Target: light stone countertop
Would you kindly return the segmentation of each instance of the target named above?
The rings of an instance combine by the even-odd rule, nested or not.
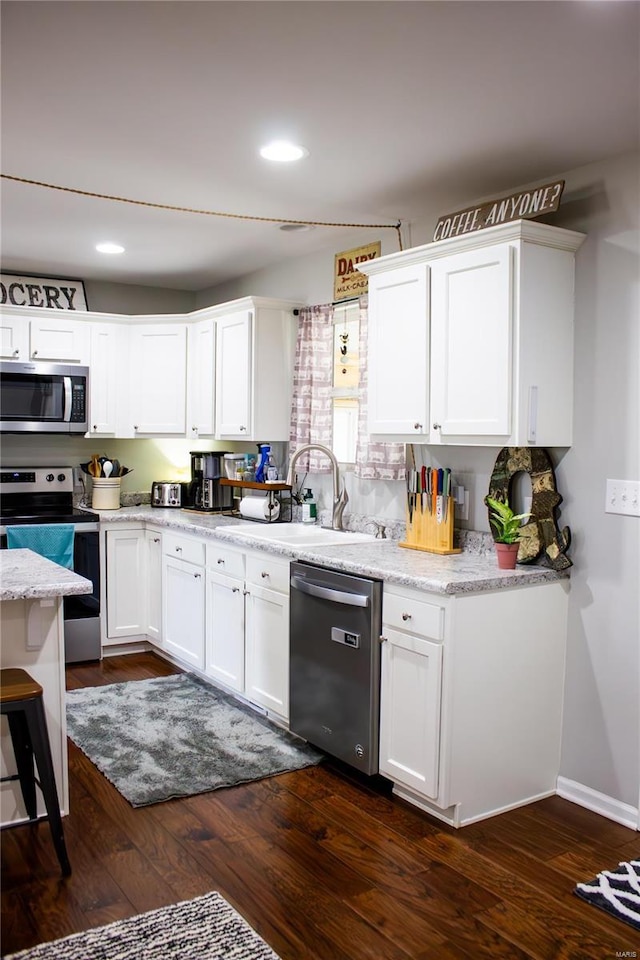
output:
[[[530,585],[567,579],[568,573],[559,573],[545,566],[520,564],[515,570],[499,570],[495,553],[466,550],[459,554],[442,556],[400,547],[395,540],[373,540],[365,543],[329,545],[321,547],[293,547],[278,543],[265,541],[262,537],[234,536],[234,528],[250,529],[256,526],[255,522],[218,515],[204,515],[185,510],[153,508],[149,506],[132,506],[113,511],[98,511],[101,520],[109,523],[138,522],[150,523],[163,528],[199,535],[247,549],[256,549],[291,559],[298,559],[354,574],[380,579],[386,582],[444,595],[471,593]]]
[[[72,595],[83,595],[91,593],[93,588],[91,581],[27,549],[0,550],[0,600],[31,599],[41,599]]]

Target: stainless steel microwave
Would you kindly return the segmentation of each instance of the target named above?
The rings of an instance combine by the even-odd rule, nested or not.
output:
[[[0,366],[0,432],[5,433],[41,432],[67,434],[85,434],[88,429],[89,368],[81,365],[35,362],[1,361]]]

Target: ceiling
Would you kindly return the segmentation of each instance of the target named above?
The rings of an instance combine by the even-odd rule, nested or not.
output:
[[[278,229],[283,220],[386,225],[440,215],[474,200],[499,194],[638,147],[639,4],[630,0],[419,2],[315,2],[311,0],[244,2],[145,2],[36,2],[13,0],[1,3],[2,173],[97,194],[162,205],[274,219],[262,222],[159,209],[2,180],[1,241],[3,271],[104,280],[197,291],[286,259],[328,248],[336,252],[387,235],[386,229],[320,227],[292,234]],[[256,152],[263,143],[283,136],[305,145],[310,155],[296,165],[267,163]],[[127,252],[115,258],[97,254],[94,243],[105,240],[122,242]]]

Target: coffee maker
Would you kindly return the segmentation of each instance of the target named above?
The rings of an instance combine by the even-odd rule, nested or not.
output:
[[[189,487],[189,498],[191,506],[195,509],[205,512],[220,512],[224,510],[231,510],[233,503],[232,488],[220,484],[220,480],[224,475],[224,452],[214,452],[194,451],[190,453],[191,459],[191,479]]]

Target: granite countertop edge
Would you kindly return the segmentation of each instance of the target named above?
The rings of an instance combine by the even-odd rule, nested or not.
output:
[[[91,594],[93,589],[91,581],[27,549],[0,550],[0,601],[48,599],[66,596]]]
[[[109,524],[144,522],[166,529],[199,535],[241,548],[255,550],[290,559],[298,559],[355,574],[383,580],[388,583],[444,595],[452,595],[526,586],[568,579],[569,573],[538,565],[518,565],[515,570],[499,570],[494,554],[487,555],[464,551],[459,554],[442,556],[400,547],[395,540],[373,540],[366,542],[332,545],[314,548],[287,546],[248,535],[234,536],[234,528],[250,529],[252,521],[219,515],[204,516],[181,510],[162,510],[148,506],[132,506],[113,511],[99,511],[100,521]]]

